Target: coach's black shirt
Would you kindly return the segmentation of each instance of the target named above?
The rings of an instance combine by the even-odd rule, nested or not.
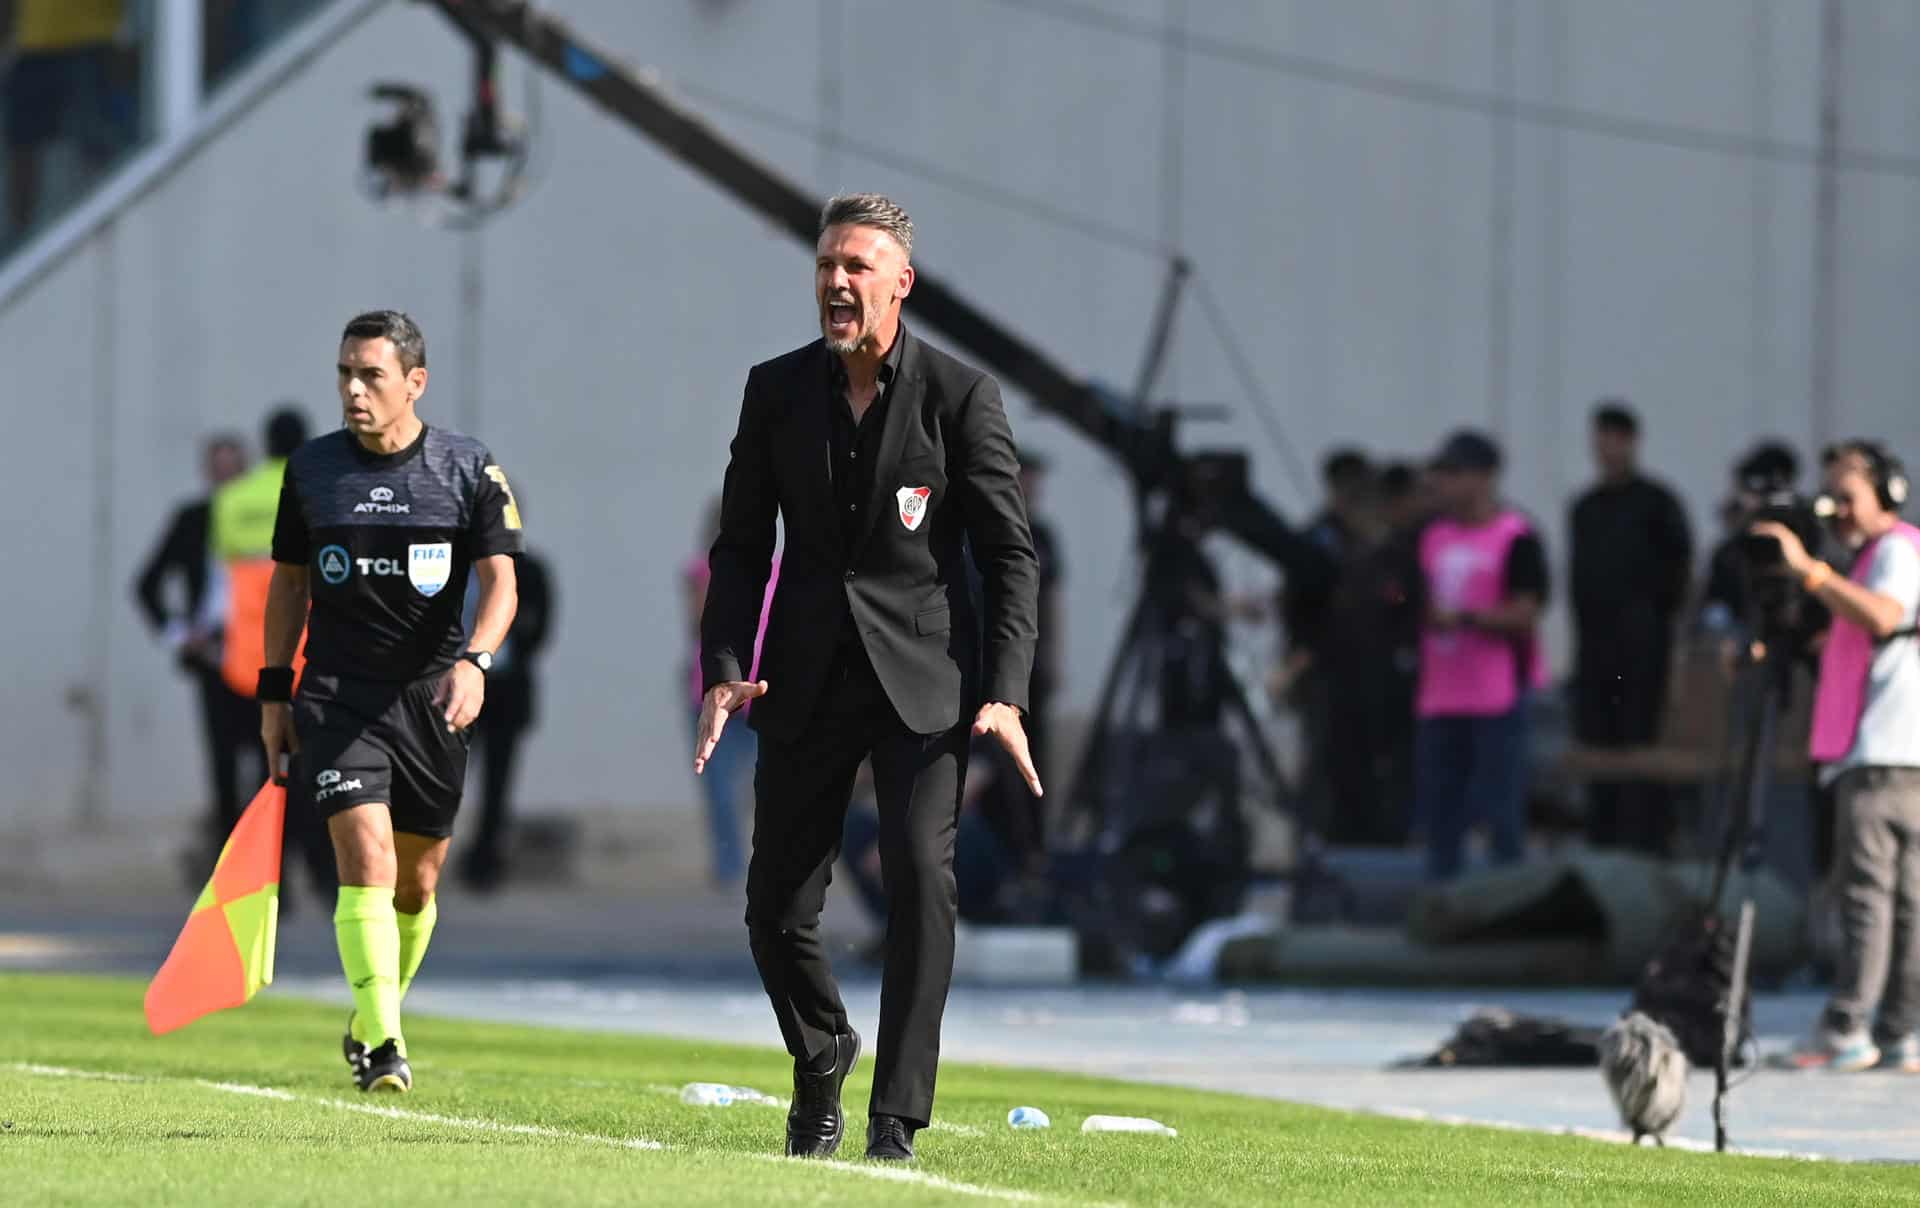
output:
[[[830,357],[832,420],[830,430],[833,490],[842,536],[842,564],[850,564],[866,525],[862,510],[868,506],[892,382],[896,374],[903,342],[897,334],[892,347],[877,371],[878,388],[875,398],[857,421],[849,400],[850,383],[842,359],[836,355]]]
[[[344,428],[301,446],[287,463],[271,550],[275,561],[308,567],[312,601],[305,657],[316,672],[377,680],[410,681],[446,670],[464,649],[463,604],[471,564],[477,558],[522,552],[521,520],[505,476],[483,445],[467,436],[427,427],[408,448],[388,456],[369,452]]]
[[[893,345],[877,372],[878,391],[865,412],[856,420],[849,400],[850,384],[843,360],[837,355],[829,356],[832,409],[830,429],[831,474],[835,509],[840,525],[843,567],[851,565],[867,523],[863,510],[868,507],[889,398],[904,342],[897,333]],[[837,639],[841,644],[858,646],[860,638],[850,609],[843,609]]]

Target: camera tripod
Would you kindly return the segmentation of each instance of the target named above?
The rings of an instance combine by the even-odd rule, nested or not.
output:
[[[1740,703],[1742,740],[1735,776],[1725,795],[1723,835],[1706,904],[1708,924],[1722,934],[1727,921],[1721,916],[1721,903],[1736,862],[1743,874],[1750,874],[1760,863],[1779,717],[1791,698],[1793,663],[1786,643],[1763,641],[1750,650],[1748,660],[1736,682],[1736,698]],[[1728,1145],[1726,1113],[1731,1086],[1728,1074],[1747,1030],[1750,1015],[1749,970],[1755,914],[1754,902],[1748,897],[1741,902],[1733,921],[1731,975],[1720,1004],[1720,1040],[1715,1052],[1715,1090],[1713,1112],[1716,1152],[1725,1152]]]
[[[1262,795],[1272,808],[1294,820],[1298,837],[1295,864],[1288,876],[1298,898],[1323,887],[1345,893],[1326,865],[1247,687],[1228,665],[1216,637],[1195,634],[1220,621],[1195,615],[1184,595],[1178,566],[1205,520],[1170,507],[1158,523],[1144,526],[1144,572],[1120,639],[1103,678],[1091,728],[1076,767],[1066,829],[1091,861],[1088,869],[1099,893],[1112,895],[1098,910],[1124,934],[1129,896],[1144,888],[1126,881],[1127,848],[1137,840],[1191,823],[1212,791],[1220,806],[1211,825],[1186,853],[1211,871],[1214,885],[1206,900],[1214,915],[1236,911],[1248,877],[1259,872],[1246,863],[1247,828],[1240,807],[1240,761],[1247,755],[1268,789]],[[1167,667],[1184,657],[1198,667],[1203,701],[1186,698],[1183,685],[1170,685]],[[1151,753],[1130,744],[1164,744],[1162,767]]]

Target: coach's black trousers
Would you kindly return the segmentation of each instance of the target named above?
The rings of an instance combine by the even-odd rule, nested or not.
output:
[[[850,643],[841,647],[807,729],[791,743],[760,736],[752,851],[747,882],[747,921],[752,952],[791,1055],[810,1060],[848,1027],[846,1011],[820,938],[819,922],[859,762],[870,756],[880,821],[879,847],[888,902],[882,994],[870,1111],[925,1125],[931,1120],[942,1017],[951,979],[957,899],[953,862],[970,718],[946,733],[920,736],[908,730],[894,711],[862,648]]]

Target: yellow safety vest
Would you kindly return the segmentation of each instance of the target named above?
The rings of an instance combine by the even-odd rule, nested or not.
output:
[[[222,677],[233,691],[251,699],[256,693],[258,672],[265,664],[264,626],[273,571],[272,542],[286,459],[270,459],[247,473],[221,486],[212,496],[208,547],[223,562],[228,581],[228,605],[222,657]],[[304,632],[293,663],[297,675],[302,665]]]

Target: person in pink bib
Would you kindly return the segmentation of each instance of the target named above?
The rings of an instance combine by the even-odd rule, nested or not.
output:
[[[1920,605],[1920,530],[1898,519],[1909,490],[1900,462],[1876,442],[1851,441],[1826,450],[1824,512],[1833,535],[1855,554],[1844,575],[1809,553],[1789,527],[1761,522],[1749,531],[1779,541],[1779,566],[1830,611],[1834,620],[1822,649],[1809,752],[1837,799],[1835,886],[1840,898],[1843,936],[1831,997],[1809,1038],[1778,1063],[1848,1072],[1880,1067],[1920,1074],[1920,690],[1920,644],[1913,639]]]
[[[1543,682],[1544,668],[1536,633],[1549,586],[1543,545],[1526,517],[1500,504],[1496,490],[1501,458],[1497,444],[1483,434],[1464,430],[1449,438],[1430,467],[1441,513],[1423,531],[1418,546],[1425,621],[1421,634],[1419,683],[1416,698],[1415,819],[1427,836],[1429,877],[1447,881],[1461,870],[1466,833],[1480,820],[1489,824],[1495,863],[1516,863],[1524,853],[1528,694]]]

